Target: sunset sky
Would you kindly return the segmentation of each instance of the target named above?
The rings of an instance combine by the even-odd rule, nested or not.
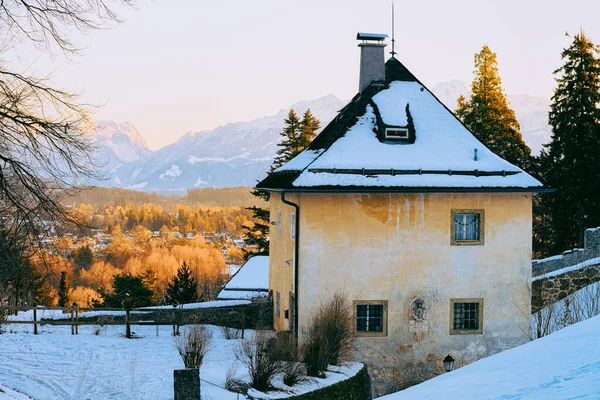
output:
[[[53,85],[82,92],[81,101],[102,105],[95,118],[134,122],[153,150],[171,143],[187,131],[210,129],[228,122],[243,121],[272,114],[296,101],[313,99],[331,93],[343,99],[350,99],[357,92],[359,51],[355,37],[357,31],[390,33],[390,0],[257,0],[253,1],[235,0],[210,1],[200,0],[139,0],[136,9],[119,9],[125,22],[116,28],[76,36],[76,44],[85,48],[82,54],[68,60],[60,54],[49,57],[32,48],[5,53],[5,61],[37,74],[53,73]],[[425,1],[396,1],[396,36],[398,57],[429,87],[456,78],[470,84],[473,67],[473,55],[486,43],[498,56],[501,76],[507,93],[523,93],[550,98],[555,84],[552,71],[561,65],[560,51],[571,43],[565,32],[576,33],[581,27],[596,43],[600,43],[600,0],[547,1],[535,0],[509,0],[499,1],[461,0],[455,1]]]

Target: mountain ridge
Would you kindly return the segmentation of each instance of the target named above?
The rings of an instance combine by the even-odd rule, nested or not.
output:
[[[244,122],[233,122],[224,124],[213,129],[186,133],[172,143],[154,151],[149,150],[143,137],[131,122],[118,123],[111,121],[98,122],[99,129],[95,136],[99,144],[100,152],[105,159],[105,180],[98,183],[99,186],[171,193],[195,188],[214,187],[251,186],[266,175],[276,151],[285,118],[292,107],[300,115],[309,107],[324,128],[346,103],[331,94],[309,101],[300,101],[287,108],[282,108],[275,114]],[[550,103],[547,99],[528,95],[508,95],[509,99],[521,125],[524,139],[536,155],[544,143],[549,141],[551,129],[546,122]],[[458,96],[470,94],[467,85],[459,79],[433,86],[432,92],[449,108],[454,111]]]

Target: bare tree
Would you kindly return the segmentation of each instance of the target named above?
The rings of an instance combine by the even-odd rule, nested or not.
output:
[[[98,178],[93,155],[94,147],[88,133],[91,127],[90,115],[91,107],[78,103],[77,94],[51,87],[47,79],[31,76],[10,70],[6,64],[0,61],[0,216],[4,217],[2,221],[14,219],[26,224],[25,229],[29,234],[38,234],[52,227],[56,229],[64,221],[75,222],[60,201],[63,195]],[[2,49],[19,49],[22,45],[33,44],[38,48],[52,53],[53,49],[59,49],[67,57],[79,52],[67,34],[74,29],[82,33],[120,22],[113,8],[119,4],[131,5],[133,0],[5,0],[0,2],[0,38]]]

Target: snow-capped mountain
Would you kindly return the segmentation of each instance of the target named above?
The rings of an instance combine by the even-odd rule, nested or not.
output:
[[[93,136],[100,147],[100,151],[108,154],[112,153],[117,157],[119,161],[125,163],[135,161],[146,158],[151,152],[148,148],[145,140],[137,130],[133,123],[129,122],[118,123],[113,121],[98,121]],[[106,160],[114,162],[115,160]]]
[[[550,110],[550,102],[546,99],[539,97],[518,94],[520,95],[508,95],[510,106],[515,112],[518,121],[520,125],[524,140],[531,149],[533,155],[538,155],[542,148],[542,145],[550,141],[551,128],[548,122],[548,113]],[[463,82],[459,80],[453,80],[449,82],[438,84],[432,88],[433,93],[453,112],[456,108],[458,96],[462,95],[468,98],[470,92],[468,86]]]
[[[191,188],[210,187],[251,186],[266,175],[276,151],[284,119],[292,107],[300,116],[308,107],[320,121],[323,128],[331,120],[345,103],[331,95],[314,100],[296,103],[289,108],[280,110],[276,115],[261,118],[248,122],[229,123],[213,130],[187,133],[176,142],[152,153],[144,147],[138,145],[138,152],[131,155],[136,158],[127,163],[120,146],[115,146],[114,133],[112,137],[112,145],[107,147],[118,155],[119,162],[107,162],[106,174],[107,180],[99,184],[103,186],[113,186],[152,191],[184,191]],[[149,152],[142,156],[140,150]],[[130,139],[131,145],[135,147],[134,142]]]
[[[331,94],[318,99],[296,103],[274,115],[247,122],[230,123],[209,131],[189,132],[174,143],[155,151],[149,150],[143,137],[131,122],[116,123],[111,121],[100,121],[94,135],[99,145],[97,157],[104,170],[105,180],[97,183],[102,186],[128,188],[148,191],[179,192],[194,188],[209,187],[251,186],[266,175],[277,149],[277,145],[287,112],[292,107],[300,116],[308,107],[320,121],[323,128],[346,103]],[[527,95],[509,95],[509,100],[521,125],[524,138],[534,154],[538,154],[543,144],[550,140],[550,127],[547,123],[549,100]],[[456,109],[456,100],[461,94],[468,96],[469,90],[466,84],[457,80],[433,86],[432,92],[451,110]]]

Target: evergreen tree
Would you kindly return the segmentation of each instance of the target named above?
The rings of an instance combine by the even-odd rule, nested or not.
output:
[[[245,233],[244,240],[247,245],[257,245],[257,252],[244,251],[244,259],[246,260],[255,255],[269,255],[269,242],[268,238],[269,234],[270,212],[268,209],[264,209],[259,207],[254,206],[247,209],[253,212],[254,223],[253,227],[245,227],[246,232]]]
[[[503,91],[495,53],[490,50],[488,46],[484,46],[481,51],[475,55],[475,76],[471,88],[471,97],[468,101],[463,95],[459,97],[456,115],[475,136],[488,148],[496,154],[515,165],[524,168],[530,168],[530,149],[523,141],[519,125],[514,112],[509,106],[507,98]]]
[[[288,116],[284,121],[285,125],[283,130],[281,133],[281,141],[277,144],[280,148],[276,154],[277,154],[271,167],[271,172],[285,164],[304,149],[300,147],[301,131],[302,127],[301,122],[294,110],[290,109]]]
[[[103,290],[98,290],[103,299],[103,303],[93,302],[95,306],[102,306],[112,308],[120,308],[124,306],[124,301],[126,297],[131,297],[132,299],[131,307],[142,307],[151,305],[153,292],[145,286],[142,276],[122,275],[115,275],[113,278],[112,292],[107,292]]]
[[[73,251],[73,257],[74,261],[79,268],[89,269],[89,268],[93,262],[94,256],[92,251],[89,246],[85,246],[80,248]]]
[[[540,157],[540,163],[546,185],[557,190],[554,194],[545,196],[544,201],[550,210],[554,235],[554,251],[562,251],[573,246],[583,247],[583,236],[585,228],[600,226],[600,138],[600,49],[581,31],[573,39],[572,44],[561,53],[564,64],[555,71],[557,85],[552,100],[549,122],[552,127],[552,134],[550,143],[546,145]]]
[[[172,283],[169,284],[166,295],[166,300],[168,304],[184,304],[198,302],[198,284],[192,276],[191,271],[185,261],[182,266],[178,269],[177,274],[174,278]]]
[[[311,113],[310,109],[307,109],[304,114],[301,122],[300,123],[300,135],[298,141],[299,153],[308,147],[313,140],[316,136],[318,129],[320,129],[320,121]]]
[[[320,122],[307,108],[301,121],[294,110],[290,109],[288,116],[284,121],[285,125],[281,135],[281,142],[277,144],[280,147],[269,171],[272,172],[283,165],[302,152],[311,143],[320,127]],[[269,255],[269,241],[268,241],[270,221],[270,211],[266,209],[254,206],[245,209],[253,211],[254,227],[244,226],[245,234],[244,239],[247,244],[252,245],[256,245],[258,249],[257,253],[246,251],[244,256],[246,260],[255,255]],[[261,190],[253,190],[252,194],[266,201],[269,201],[269,192]]]
[[[68,307],[70,303],[70,285],[68,281],[66,276],[66,272],[62,271],[61,274],[61,278],[59,286],[59,293],[58,307]]]

